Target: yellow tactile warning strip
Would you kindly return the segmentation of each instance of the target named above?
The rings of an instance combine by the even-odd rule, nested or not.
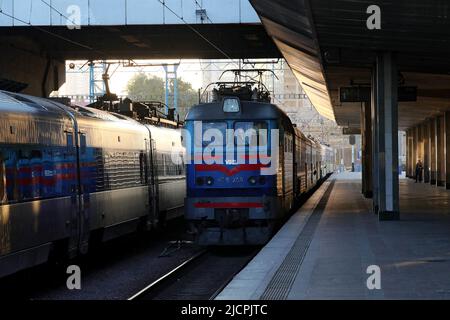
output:
[[[290,292],[293,283],[302,263],[322,214],[323,211],[327,203],[335,182],[334,178],[329,185],[323,196],[320,200],[302,231],[298,236],[294,244],[269,283],[260,298],[262,300],[285,300]]]

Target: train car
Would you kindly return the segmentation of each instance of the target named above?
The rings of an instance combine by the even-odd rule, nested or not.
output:
[[[320,181],[320,173],[321,153],[321,145],[317,142],[313,140],[312,141],[311,143],[312,147],[312,162],[311,160],[312,166],[311,172],[312,174],[312,184],[315,185]]]
[[[153,184],[157,188],[154,193],[158,196],[158,200],[154,202],[159,206],[153,210],[159,212],[158,221],[163,223],[167,220],[184,215],[184,199],[186,195],[185,149],[182,145],[180,130],[172,128],[161,127],[145,124],[151,133],[153,148],[154,166],[158,173],[153,175],[158,180]]]
[[[50,256],[69,258],[86,253],[90,245],[98,241],[105,241],[141,229],[150,229],[169,212],[183,204],[184,196],[183,188],[168,188],[162,185],[167,182],[166,176],[176,177],[178,184],[184,185],[184,170],[174,169],[169,162],[155,161],[174,148],[183,155],[179,130],[144,125],[128,117],[87,107],[72,108],[54,101],[0,90],[0,277],[13,273],[19,270],[46,262]]]
[[[267,243],[276,228],[294,207],[298,199],[314,187],[320,180],[319,166],[321,155],[319,144],[305,137],[291,122],[287,115],[263,94],[244,86],[242,89],[222,87],[215,93],[216,101],[197,105],[191,108],[185,119],[185,127],[188,133],[187,152],[192,161],[188,161],[186,174],[187,194],[185,205],[185,216],[200,245],[250,245]],[[238,143],[239,137],[236,133],[240,129],[250,133],[245,135],[244,143]],[[271,166],[275,169],[269,173],[261,169]],[[269,163],[262,158],[261,154],[271,159]],[[262,101],[254,98],[256,96],[265,97]],[[217,135],[212,138],[211,128]],[[217,139],[217,137],[226,137],[231,139]],[[246,162],[238,162],[244,158]]]
[[[321,145],[321,165],[320,178],[324,178],[329,175],[335,171],[335,153],[334,149],[329,146],[325,145]]]
[[[322,177],[317,170],[318,163],[320,163],[321,155],[317,153],[318,147],[319,145],[313,140],[307,137],[295,126],[295,146],[296,150],[295,163],[296,173],[297,171],[296,180],[296,198],[298,199],[313,188]]]

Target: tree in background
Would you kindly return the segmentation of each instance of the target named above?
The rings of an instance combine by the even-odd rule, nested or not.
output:
[[[177,80],[178,88],[178,111],[181,120],[184,120],[185,116],[190,108],[194,105],[198,104],[198,92],[192,88],[192,84],[179,79]],[[173,86],[170,87],[173,93]]]
[[[165,81],[161,78],[154,76],[148,76],[144,73],[138,73],[130,79],[127,85],[128,97],[133,100],[147,101],[154,100],[164,102],[165,98]],[[178,112],[180,119],[184,119],[185,116],[190,107],[198,103],[198,93],[192,88],[191,84],[178,78],[177,80],[178,86],[178,97],[177,101],[178,105]],[[169,86],[170,94],[173,96],[173,81],[171,81]],[[173,97],[171,100],[169,97],[169,107],[173,109]]]
[[[152,100],[156,100],[161,101],[164,99],[164,83],[162,79],[154,76],[149,77],[144,73],[138,73],[132,77],[129,81],[127,85],[128,97],[133,100],[146,101]]]

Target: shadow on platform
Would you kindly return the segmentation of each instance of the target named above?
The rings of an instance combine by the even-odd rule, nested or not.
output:
[[[326,192],[326,188],[330,187],[327,202],[321,205],[319,199],[312,197],[288,222],[272,240],[241,273],[237,275],[217,298],[221,299],[423,299],[450,299],[450,192],[443,188],[417,183],[408,179],[400,179],[400,201],[401,221],[381,221],[371,212],[372,202],[361,195],[360,174],[345,172],[333,175],[334,183],[325,184],[317,191],[321,198]],[[367,279],[372,275],[367,273],[367,268],[374,265],[380,268],[380,279],[381,289],[367,289]],[[284,282],[276,282],[281,273],[287,272],[280,277]],[[311,233],[310,239],[304,236],[307,231]],[[301,242],[305,243],[307,249],[303,249]],[[279,249],[270,252],[275,246]],[[286,278],[289,272],[294,275]],[[299,250],[305,250],[303,256]]]

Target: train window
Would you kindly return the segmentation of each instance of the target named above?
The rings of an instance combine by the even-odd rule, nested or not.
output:
[[[234,127],[236,137],[235,142],[236,145],[266,146],[267,142],[268,127],[267,122],[261,121],[256,121],[254,122],[235,122]],[[252,131],[247,130],[253,130],[251,137],[247,133]],[[237,133],[238,129],[241,134]]]
[[[227,124],[226,122],[202,122],[202,136],[200,137],[194,137],[196,146],[206,146],[211,145],[213,146],[224,145],[225,143]],[[216,135],[217,131],[215,130],[218,130],[222,135],[222,141],[216,140],[218,138],[214,135]],[[211,139],[204,139],[205,135],[205,132],[207,136],[209,134],[211,135]]]
[[[81,154],[85,154],[86,152],[86,135],[83,133],[81,133],[80,136],[80,152]]]
[[[66,134],[66,141],[67,149],[68,153],[71,153],[72,152],[73,144],[74,146],[73,139],[73,134],[69,132],[67,133]]]

